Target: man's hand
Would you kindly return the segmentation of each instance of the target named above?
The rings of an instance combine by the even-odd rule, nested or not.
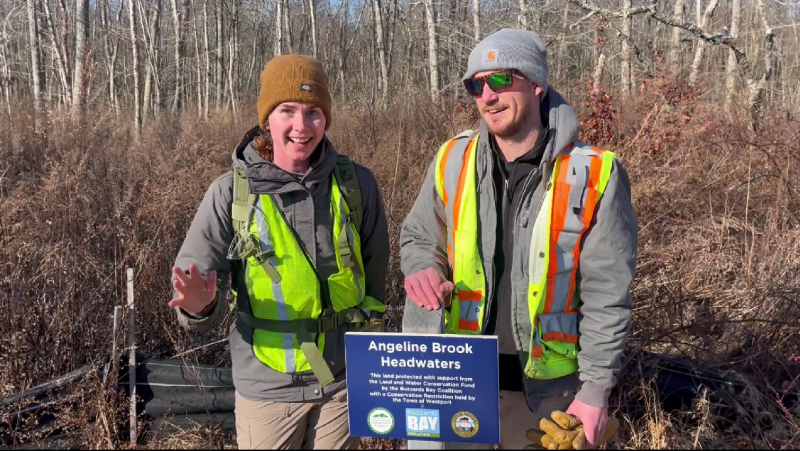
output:
[[[586,440],[590,446],[595,447],[601,442],[604,436],[609,420],[607,409],[590,406],[575,399],[567,410],[566,414],[576,416],[583,425],[585,434]]]
[[[449,294],[454,288],[454,284],[449,281],[443,281],[434,268],[427,268],[427,269],[419,271],[406,278],[404,283],[405,289],[409,297],[415,304],[428,310],[435,310],[439,309],[445,295]]]
[[[196,265],[192,264],[188,275],[180,268],[174,267],[171,269],[177,278],[173,281],[173,286],[178,295],[168,303],[173,308],[179,307],[188,313],[198,314],[204,310],[214,299],[216,294],[216,282],[217,276],[215,271],[211,271],[206,279],[201,275]]]

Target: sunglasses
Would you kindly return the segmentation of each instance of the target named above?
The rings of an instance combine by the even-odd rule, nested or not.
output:
[[[484,84],[488,85],[493,92],[498,93],[505,91],[512,87],[513,83],[513,76],[515,71],[511,70],[505,70],[486,75],[482,77],[474,77],[463,81],[466,89],[469,94],[475,97],[481,97],[484,88]]]

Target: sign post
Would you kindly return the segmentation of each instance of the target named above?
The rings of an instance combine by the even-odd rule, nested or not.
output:
[[[500,443],[498,360],[497,337],[456,335],[347,332],[345,338],[350,436],[380,437],[440,442],[459,442],[493,444]]]

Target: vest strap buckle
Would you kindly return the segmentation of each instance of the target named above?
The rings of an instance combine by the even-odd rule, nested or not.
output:
[[[276,255],[274,250],[270,249],[269,251],[257,253],[253,257],[262,267],[270,278],[273,284],[278,284],[282,279],[280,275],[276,269],[268,260]]]

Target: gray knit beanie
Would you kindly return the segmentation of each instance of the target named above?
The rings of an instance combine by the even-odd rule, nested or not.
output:
[[[531,31],[508,28],[504,28],[484,38],[470,53],[467,70],[462,80],[467,80],[479,72],[506,69],[516,69],[537,85],[543,89],[542,98],[547,94],[548,86],[548,70],[546,56],[546,48],[537,34]]]

